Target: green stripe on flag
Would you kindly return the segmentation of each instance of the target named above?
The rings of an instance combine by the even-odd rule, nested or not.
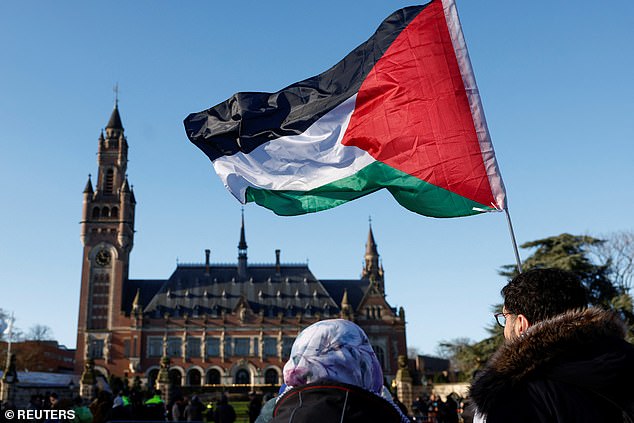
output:
[[[280,191],[266,190],[248,187],[246,193],[246,201],[256,203],[273,211],[277,214],[286,216],[304,214],[328,209],[369,194],[383,188],[388,189],[397,201],[406,208],[416,213],[432,217],[457,217],[477,214],[483,210],[493,210],[491,206],[480,204],[444,189],[438,187],[377,161],[367,166],[353,175],[308,191],[296,191],[284,190]]]

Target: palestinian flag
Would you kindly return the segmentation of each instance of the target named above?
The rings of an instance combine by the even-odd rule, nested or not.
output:
[[[242,203],[255,202],[281,215],[295,215],[328,209],[384,188],[388,189],[400,204],[414,212],[432,217],[456,217],[505,208],[505,194],[464,40],[453,0],[434,0],[425,5],[409,7],[396,11],[383,22],[373,36],[324,73],[291,85],[275,93],[242,92],[207,110],[189,115],[184,122],[188,138],[210,158],[217,173],[231,193]]]

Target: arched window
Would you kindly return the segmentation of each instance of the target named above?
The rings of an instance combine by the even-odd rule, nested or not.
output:
[[[173,386],[181,386],[182,377],[181,372],[175,369],[171,369],[168,374],[169,376],[170,382],[171,382]]]
[[[104,190],[106,194],[112,194],[113,190],[114,180],[114,173],[112,169],[108,169],[106,172],[105,179],[105,183]]]
[[[110,217],[114,218],[118,218],[119,212],[119,211],[117,207],[113,207],[110,211]]]
[[[221,376],[220,372],[216,369],[212,369],[207,372],[206,377],[206,383],[210,385],[219,385],[221,382]]]
[[[381,366],[381,368],[385,370],[385,353],[382,347],[381,347],[377,345],[372,345],[374,351]]]
[[[278,372],[274,369],[268,369],[265,373],[265,384],[276,385],[280,384],[279,383],[279,377]]]
[[[101,213],[102,216],[105,217],[109,217],[110,213],[110,211],[108,207],[103,207]]]
[[[201,384],[201,374],[199,370],[197,369],[191,369],[187,374],[187,384],[190,386],[200,386]]]
[[[92,218],[99,218],[100,212],[100,211],[99,207],[94,207],[92,213]]]
[[[248,370],[244,369],[241,369],[236,372],[235,377],[235,384],[250,384],[250,374]]]

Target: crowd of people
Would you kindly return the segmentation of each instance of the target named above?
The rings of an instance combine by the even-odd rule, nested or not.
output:
[[[247,412],[250,423],[357,422],[404,423],[408,422],[457,423],[471,413],[476,423],[522,422],[634,422],[634,395],[630,385],[634,379],[634,346],[625,340],[626,328],[621,318],[611,311],[588,306],[586,289],[573,274],[558,269],[537,269],[519,274],[502,289],[504,308],[495,318],[504,329],[505,342],[473,380],[469,397],[471,406],[465,408],[461,398],[451,394],[444,400],[435,394],[417,398],[411,406],[412,414],[386,388],[381,367],[366,334],[353,322],[342,319],[322,320],[308,327],[299,334],[292,347],[290,357],[283,369],[284,382],[276,397],[267,399],[250,392]],[[53,393],[46,398],[34,397],[28,407],[74,410],[75,422],[102,423],[118,420],[236,422],[236,413],[225,394],[214,404],[205,404],[196,396],[176,396],[170,404],[164,404],[159,391],[146,398],[137,392],[112,394],[102,390],[93,402],[87,406],[79,397],[75,401],[61,400]]]
[[[463,399],[455,393],[448,395],[444,401],[439,395],[433,393],[428,396],[420,396],[416,398],[412,405],[412,412],[411,421],[418,423],[459,423],[463,418]]]

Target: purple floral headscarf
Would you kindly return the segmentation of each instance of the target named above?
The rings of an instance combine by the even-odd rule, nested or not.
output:
[[[358,386],[380,395],[382,391],[383,377],[381,367],[364,331],[354,323],[343,319],[333,319],[318,322],[308,327],[301,332],[293,344],[289,361],[285,365],[283,370],[284,382],[290,387],[298,386],[326,379]]]

